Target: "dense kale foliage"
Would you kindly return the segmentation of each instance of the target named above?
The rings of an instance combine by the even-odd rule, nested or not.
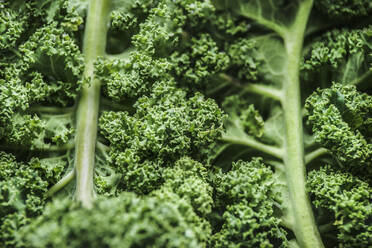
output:
[[[333,18],[344,18],[348,19],[353,18],[366,16],[372,12],[372,5],[369,1],[357,0],[321,0],[319,1],[315,1],[315,6],[317,9]]]
[[[41,214],[46,200],[45,194],[50,186],[56,182],[67,165],[62,159],[58,160],[50,159],[44,159],[32,158],[28,163],[21,162],[17,162],[13,155],[2,152],[0,154],[0,200],[1,198],[0,207],[0,227],[1,233],[0,242],[6,246],[15,247],[14,235],[15,237],[20,227],[31,222],[33,218]]]
[[[372,166],[371,120],[372,112],[372,96],[358,92],[354,86],[343,86],[339,84],[335,84],[330,88],[316,91],[308,98],[305,106],[309,116],[308,120],[312,127],[316,141],[332,151],[336,158],[351,171],[356,171],[360,173],[371,172]]]
[[[274,215],[275,205],[280,204],[280,194],[275,191],[276,182],[271,169],[267,167],[262,163],[262,159],[255,158],[249,162],[239,161],[232,164],[231,170],[227,173],[221,173],[216,181],[217,200],[225,210],[222,217],[224,222],[220,231],[213,236],[212,247],[232,247],[236,246],[253,247],[257,246],[272,247],[288,247],[288,241],[286,237],[286,231],[280,227],[281,220]]]
[[[125,193],[111,199],[98,199],[92,209],[82,208],[68,200],[54,202],[46,207],[44,215],[22,230],[22,244],[31,247],[81,247],[85,246],[96,247],[148,247],[152,246],[159,247],[203,247],[202,242],[205,242],[207,234],[203,223],[186,202],[175,194],[166,192],[142,199],[132,193]]]
[[[371,208],[372,202],[372,189],[371,185],[347,172],[337,171],[333,169],[329,166],[325,166],[318,171],[313,171],[309,173],[308,188],[314,204],[319,209],[324,209],[319,215],[319,219],[322,219],[324,229],[336,235],[337,241],[347,247],[367,247],[371,244],[372,236],[372,228],[370,224],[372,216],[372,212]],[[327,221],[332,221],[332,225],[328,225]]]
[[[204,162],[210,150],[222,131],[222,120],[223,114],[216,104],[210,99],[206,100],[199,92],[187,99],[186,92],[175,88],[170,82],[162,82],[153,86],[153,91],[150,96],[142,96],[133,106],[136,112],[132,115],[127,112],[103,112],[99,122],[102,134],[110,142],[113,167],[124,175],[123,182],[125,188],[139,192],[150,193],[162,180],[163,169],[173,164],[179,158],[186,156],[191,156]]]
[[[372,4],[366,0],[306,0],[296,1],[250,0],[216,1],[192,0],[103,0],[9,1],[0,1],[0,247],[246,247],[368,247],[372,245],[372,101],[371,94]],[[96,118],[81,127],[81,116],[87,113]],[[80,199],[90,192],[94,199],[88,205]],[[93,138],[93,149],[84,151],[88,142],[84,137]],[[84,177],[95,186],[91,189],[84,189]]]
[[[37,105],[71,106],[79,90],[81,83],[80,77],[83,69],[83,58],[78,46],[75,35],[72,31],[78,28],[71,23],[73,13],[68,11],[66,3],[58,10],[59,1],[49,8],[58,8],[52,13],[47,13],[53,9],[47,9],[48,3],[44,8],[35,1],[31,1],[26,4],[7,2],[3,4],[8,8],[1,8],[1,42],[1,53],[2,59],[0,63],[0,85],[1,89],[0,104],[0,139],[3,145],[16,146],[23,146],[27,149],[43,149],[52,145],[66,143],[71,137],[72,130],[65,130],[64,126],[68,121],[57,122],[51,118],[41,118]],[[82,19],[75,16],[76,22]]]

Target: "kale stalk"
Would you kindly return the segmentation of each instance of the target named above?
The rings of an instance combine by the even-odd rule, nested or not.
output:
[[[286,32],[284,38],[284,42],[287,54],[287,75],[283,84],[283,94],[282,104],[284,112],[285,132],[284,153],[284,161],[286,178],[288,185],[290,199],[293,211],[294,232],[301,247],[323,247],[321,239],[316,225],[314,219],[313,213],[307,195],[305,187],[305,169],[303,133],[303,127],[301,111],[301,103],[299,73],[299,68],[301,57],[303,42],[308,19],[313,4],[313,0],[308,0],[301,3],[293,24]]]
[[[106,40],[106,35],[108,27],[109,10],[110,0],[92,0],[88,9],[87,24],[84,37],[83,52],[85,56],[85,66],[84,77],[90,80],[90,83],[83,86],[78,104],[77,117],[76,145],[75,152],[76,188],[76,199],[82,203],[86,207],[91,207],[94,196],[94,187],[93,183],[94,167],[95,151],[97,132],[100,92],[101,85],[100,80],[94,77],[94,61],[105,52]]]
[[[241,90],[240,94],[227,97],[223,104],[230,117],[227,124],[227,130],[221,139],[226,143],[225,147],[238,145],[244,147],[242,151],[252,150],[269,159],[264,161],[274,167],[279,180],[283,187],[280,191],[282,195],[281,210],[283,215],[281,224],[294,232],[297,244],[301,247],[324,247],[314,217],[311,205],[306,192],[306,162],[313,160],[315,156],[323,155],[325,150],[320,150],[310,156],[305,156],[303,119],[301,101],[300,67],[302,59],[303,45],[310,16],[313,6],[313,0],[306,0],[290,3],[284,8],[273,1],[237,1],[232,5],[233,13],[239,16],[247,18],[264,27],[268,34],[242,39],[230,47],[230,54],[235,65],[247,66],[243,61],[250,61],[248,73],[242,73],[237,79],[226,74],[219,74],[222,80]],[[262,119],[252,106],[246,104],[247,99],[254,101],[256,97],[249,98],[249,94],[255,94],[270,100],[272,105],[277,107],[273,109],[271,116],[266,120],[264,125]],[[249,83],[239,81],[245,76]],[[234,66],[232,68],[229,73],[234,74]],[[259,79],[264,82],[256,83]],[[265,9],[265,5],[270,7]]]

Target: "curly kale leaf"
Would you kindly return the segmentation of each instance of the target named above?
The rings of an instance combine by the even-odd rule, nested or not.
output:
[[[199,92],[188,98],[185,91],[175,88],[172,82],[162,82],[154,85],[151,96],[140,97],[134,106],[136,111],[133,115],[126,112],[115,112],[111,111],[103,112],[100,118],[99,123],[102,135],[110,142],[114,164],[125,176],[124,182],[127,187],[138,192],[150,192],[159,182],[162,168],[173,163],[183,156],[189,156],[198,160],[206,159],[211,149],[222,132],[222,120],[224,115],[213,100],[204,98]]]
[[[242,96],[236,95],[232,95],[226,98],[222,104],[223,109],[228,113],[229,117],[227,126],[236,126],[240,130],[244,131],[246,133],[255,137],[261,137],[263,133],[264,129],[264,123],[263,119],[260,114],[255,108],[253,104],[249,104],[244,100]]]
[[[370,70],[372,60],[370,55],[372,51],[372,37],[371,26],[368,26],[362,29],[350,29],[346,28],[342,29],[335,29],[327,32],[312,42],[304,56],[304,60],[301,65],[303,78],[308,81],[320,81],[324,84],[328,84],[331,81],[336,81],[342,83],[351,83],[356,84],[360,83]]]
[[[50,185],[57,182],[66,166],[66,162],[60,159],[42,159],[32,158],[28,163],[17,162],[14,156],[0,151],[0,245],[3,247],[15,247],[16,239],[20,227],[31,222],[34,218],[42,213],[46,198],[45,195]]]
[[[372,3],[367,0],[317,0],[314,2],[316,8],[320,11],[332,18],[345,19],[355,18],[359,17],[366,16],[372,12]]]
[[[0,78],[0,138],[8,144],[33,147],[47,146],[51,144],[44,144],[43,138],[52,139],[52,143],[59,144],[66,143],[72,133],[72,130],[60,130],[66,128],[67,123],[64,120],[65,127],[60,123],[51,124],[53,118],[42,119],[38,113],[33,113],[32,106],[45,103],[63,106],[71,105],[76,97],[81,85],[80,75],[83,69],[82,63],[83,59],[78,47],[70,36],[62,30],[50,25],[39,29],[23,44],[19,48],[19,59],[7,65],[4,69],[3,74]],[[43,134],[43,129],[48,129],[45,134],[45,138]],[[71,123],[73,119],[69,118],[67,122]],[[57,126],[61,127],[53,130]],[[52,135],[53,131],[57,133]]]
[[[99,59],[95,66],[97,75],[103,83],[105,94],[115,101],[120,102],[128,99],[136,99],[151,92],[151,87],[154,82],[163,80],[170,79],[169,71],[171,70],[171,64],[165,59],[155,59],[148,55],[137,52],[132,52],[130,55],[128,60],[119,59],[117,58],[109,60]]]
[[[229,58],[226,53],[221,51],[214,40],[207,34],[203,34],[198,37],[192,37],[191,40],[183,44],[184,47],[180,49],[181,52],[177,51],[171,54],[170,58],[174,66],[175,75],[180,78],[181,78],[187,82],[192,82],[197,85],[204,83],[207,78],[217,73],[226,69],[229,63]]]
[[[22,16],[18,13],[15,11],[11,9],[4,9],[0,10],[0,50],[14,48],[15,46],[17,41],[25,30],[26,23],[25,25],[25,23],[27,19],[26,16]]]
[[[337,230],[337,237],[338,243],[344,247],[368,247],[372,245],[372,228],[371,224],[372,216],[372,189],[370,185],[349,173],[336,171],[329,166],[325,166],[318,170],[311,171],[308,176],[307,187],[313,203],[316,208],[325,210],[330,213],[327,217],[332,216],[328,223],[319,223],[325,225],[330,224],[332,228],[328,229],[328,231]],[[326,228],[323,235],[328,234]]]
[[[334,84],[331,88],[316,90],[306,101],[305,107],[308,112],[308,121],[311,126],[314,133],[315,139],[318,143],[332,151],[336,158],[346,167],[360,172],[372,170],[371,166],[372,156],[371,130],[372,102],[372,97],[367,94],[358,92],[355,86],[343,86],[339,84]]]
[[[259,69],[262,63],[262,62],[257,55],[257,47],[258,49],[257,41],[253,39],[243,39],[241,38],[231,44],[227,44],[228,54],[230,57],[232,68],[229,70],[237,69],[237,75],[239,79],[245,79],[251,81],[257,80],[259,73]]]
[[[216,181],[217,191],[217,195],[226,207],[226,209],[223,214],[223,224],[221,230],[214,235],[213,240],[213,247],[253,247],[257,246],[270,247],[288,247],[287,235],[285,230],[279,226],[281,221],[274,214],[277,205],[280,204],[279,193],[274,189],[277,185],[272,171],[262,163],[262,159],[256,158],[249,162],[240,161],[233,163],[230,171],[221,175]]]
[[[198,35],[194,34],[197,28],[202,29],[209,24],[209,17],[214,15],[214,6],[208,1],[153,1],[151,10],[144,10],[144,14],[137,14],[143,11],[137,5],[130,2],[124,5],[123,9],[128,9],[129,13],[113,12],[116,19],[112,21],[112,39],[108,45],[115,55],[108,58],[106,62],[100,61],[96,67],[99,77],[104,83],[104,89],[108,96],[117,101],[123,100],[127,97],[136,98],[147,93],[155,81],[173,78],[180,84],[189,86],[194,89],[196,84],[199,87],[210,77],[228,66],[229,58],[220,48],[220,47],[208,33]],[[127,19],[132,15],[136,15],[139,20]],[[128,30],[119,27],[126,26]],[[129,21],[129,26],[124,25]],[[116,38],[120,36],[122,40]]]
[[[21,230],[20,235],[22,242],[28,247],[80,247],[84,246],[97,247],[204,247],[205,239],[201,221],[186,202],[170,192],[159,193],[150,197],[141,198],[132,193],[124,193],[115,198],[103,199],[98,199],[91,209],[82,208],[68,199],[55,201],[47,206],[43,215]]]
[[[209,184],[207,179],[208,173],[207,167],[200,163],[187,157],[183,157],[175,163],[174,167],[164,169],[163,174],[165,182],[162,186],[169,190],[174,192],[182,198],[188,201],[191,205],[196,213],[204,217],[211,212],[213,203],[212,194],[213,189]]]

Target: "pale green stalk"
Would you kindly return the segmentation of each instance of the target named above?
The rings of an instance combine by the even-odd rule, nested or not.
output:
[[[94,196],[93,176],[94,172],[95,152],[99,104],[101,83],[94,75],[94,62],[98,56],[103,56],[105,52],[107,29],[108,29],[109,7],[109,0],[91,0],[89,4],[83,47],[83,51],[85,58],[85,64],[84,77],[90,79],[90,84],[85,84],[82,89],[81,95],[78,103],[77,116],[76,144],[75,151],[76,192],[76,200],[80,202],[86,207],[91,207]]]
[[[290,201],[294,222],[293,230],[295,234],[299,246],[303,248],[319,248],[324,247],[314,219],[313,212],[305,189],[306,177],[304,154],[303,129],[301,110],[301,103],[299,73],[299,68],[304,37],[308,19],[313,4],[313,0],[305,0],[301,2],[295,21],[284,36],[284,41],[287,54],[286,76],[283,83],[283,89],[284,97],[282,102],[284,113],[285,130],[284,159],[286,179],[288,187]]]

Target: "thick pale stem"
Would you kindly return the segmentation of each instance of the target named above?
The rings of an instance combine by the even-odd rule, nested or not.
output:
[[[95,149],[97,133],[97,127],[100,92],[100,81],[94,77],[94,68],[93,64],[97,57],[104,55],[106,43],[106,38],[108,25],[109,7],[109,0],[91,0],[89,6],[87,20],[87,24],[84,37],[83,50],[85,58],[85,67],[84,76],[90,79],[90,84],[84,85],[81,94],[78,105],[77,116],[77,125],[75,155],[76,185],[76,200],[81,202],[83,206],[87,207],[91,206],[94,195],[93,179],[94,167]]]
[[[301,111],[301,104],[299,74],[299,67],[304,36],[308,18],[312,7],[313,0],[305,0],[301,2],[295,21],[286,34],[284,40],[287,53],[287,73],[284,84],[284,94],[283,103],[285,127],[285,150],[284,157],[286,177],[289,191],[290,201],[292,206],[294,221],[294,226],[293,230],[297,239],[299,246],[305,248],[313,248],[324,247],[321,240],[314,218],[311,206],[305,188],[305,167],[303,137],[303,127]]]

